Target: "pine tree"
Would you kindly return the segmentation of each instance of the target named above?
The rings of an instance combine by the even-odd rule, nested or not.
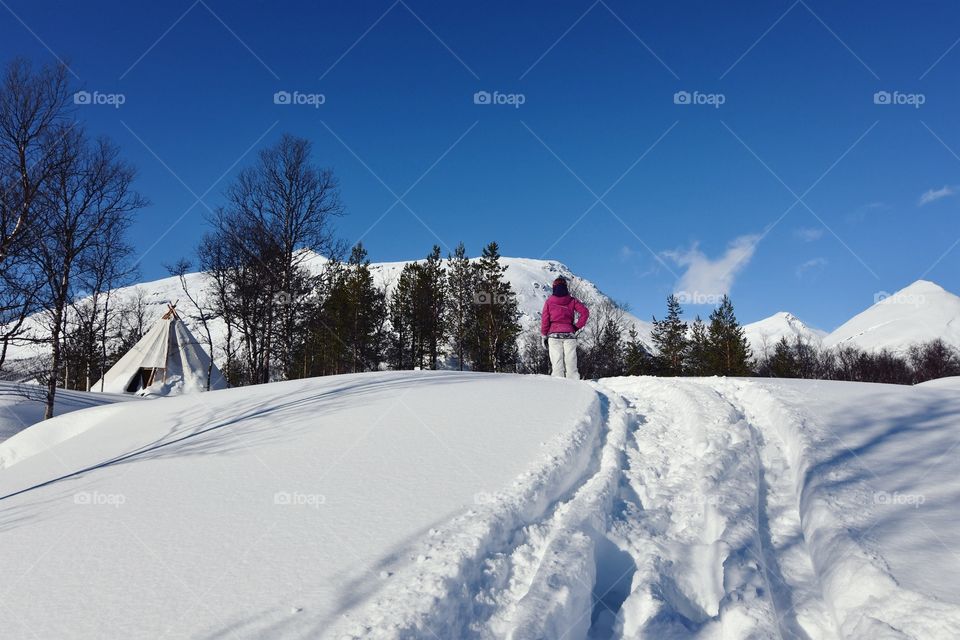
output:
[[[382,357],[382,340],[383,320],[386,309],[384,293],[376,287],[374,283],[367,252],[360,242],[352,250],[343,285],[346,289],[350,315],[345,340],[350,351],[350,368],[355,372],[376,369]]]
[[[737,321],[732,303],[728,295],[724,295],[720,305],[711,313],[708,334],[708,361],[711,374],[726,376],[740,376],[749,375],[750,367],[751,351],[742,326]]]
[[[623,358],[624,366],[624,375],[634,376],[645,375],[649,375],[651,368],[651,357],[648,351],[640,340],[637,331],[632,326],[628,333],[628,340],[624,346],[624,354]]]
[[[505,276],[506,267],[500,263],[499,247],[496,242],[492,242],[484,248],[477,270],[477,290],[474,295],[475,313],[471,329],[471,356],[476,370],[501,372],[514,370],[518,359],[517,338],[520,332],[518,303],[515,294]]]
[[[681,318],[682,309],[679,300],[675,294],[667,297],[668,309],[667,316],[662,320],[653,320],[654,326],[651,337],[657,351],[656,362],[659,373],[666,376],[677,376],[682,375],[685,356],[688,348],[687,333],[687,325]]]
[[[701,376],[708,375],[710,370],[708,358],[708,339],[706,326],[698,314],[691,326],[688,349],[685,368],[687,375],[696,376]]]
[[[611,319],[602,328],[599,341],[591,356],[593,367],[592,375],[597,378],[618,376],[623,375],[624,368],[623,355],[623,346],[620,326]]]
[[[444,315],[446,296],[446,281],[441,258],[440,247],[435,244],[425,262],[418,271],[417,294],[417,314],[418,334],[422,341],[422,350],[430,369],[438,368],[445,331]]]
[[[781,337],[775,346],[773,355],[770,358],[768,364],[769,373],[772,377],[783,378],[793,378],[798,377],[797,373],[796,360],[792,347],[785,337]]]
[[[417,343],[415,316],[415,297],[419,266],[415,263],[408,263],[403,267],[389,304],[389,315],[392,328],[392,342],[390,352],[390,361],[395,369],[413,369],[415,365],[415,348]]]
[[[465,368],[469,337],[468,333],[475,314],[473,295],[476,288],[476,270],[467,256],[464,244],[460,242],[452,256],[448,256],[445,315],[445,322],[453,353],[456,357],[458,366],[461,371]]]

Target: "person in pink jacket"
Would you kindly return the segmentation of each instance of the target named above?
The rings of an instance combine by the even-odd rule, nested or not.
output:
[[[553,293],[544,303],[541,319],[541,334],[543,338],[544,346],[548,348],[552,367],[552,375],[556,377],[565,377],[569,379],[580,379],[577,367],[577,334],[587,323],[589,316],[589,310],[581,301],[569,295],[566,278],[559,276],[552,282]]]

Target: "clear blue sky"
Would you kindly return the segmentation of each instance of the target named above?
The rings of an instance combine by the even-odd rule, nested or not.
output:
[[[173,0],[162,2],[3,0],[0,4],[0,39],[4,60],[20,54],[41,63],[60,57],[69,62],[79,90],[123,95],[123,105],[80,105],[77,111],[94,132],[111,136],[139,169],[138,187],[153,203],[139,215],[133,232],[143,280],[166,275],[161,263],[192,254],[204,226],[202,213],[222,202],[223,188],[256,151],[286,131],[313,140],[317,162],[335,169],[349,215],[340,222],[340,234],[350,242],[362,237],[375,261],[421,258],[435,242],[451,247],[463,239],[472,255],[494,238],[506,255],[557,258],[641,315],[661,314],[667,293],[681,289],[710,294],[728,289],[744,322],[786,309],[827,330],[871,304],[876,291],[893,291],[923,276],[960,292],[960,246],[947,254],[960,235],[960,133],[956,118],[960,99],[960,5],[954,2],[829,2],[817,0],[734,3],[538,2],[244,2]],[[324,94],[322,106],[273,104],[276,91]],[[473,103],[477,91],[522,94],[523,105]],[[676,91],[698,92],[700,99],[724,104],[674,104]],[[910,103],[919,93],[924,104],[874,104],[878,90]]]

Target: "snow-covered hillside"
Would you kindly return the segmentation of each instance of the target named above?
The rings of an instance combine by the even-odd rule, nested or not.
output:
[[[572,291],[585,300],[597,302],[609,299],[595,284],[574,274],[562,263],[555,261],[505,257],[500,260],[507,268],[505,275],[517,295],[523,328],[527,329],[537,326],[543,303],[550,293],[552,281],[560,274],[570,279]],[[202,335],[199,325],[189,317],[196,312],[185,297],[179,278],[170,277],[117,289],[111,297],[111,305],[115,308],[142,296],[149,309],[146,321],[148,326],[167,311],[167,304],[180,301],[178,308],[184,320],[199,339]],[[405,262],[371,263],[371,268],[377,285],[392,293]],[[33,344],[11,345],[7,358],[13,360],[31,358],[45,353],[44,346]],[[186,276],[187,287],[203,304],[208,278],[204,273],[191,273]],[[628,313],[625,317],[626,330],[635,327],[641,340],[648,342],[651,325]],[[305,263],[307,267],[317,272],[323,268],[326,259],[314,253]],[[32,333],[39,336],[49,335],[41,320],[36,318],[27,324]],[[215,344],[220,343],[225,333],[222,323],[215,320],[211,326]]]
[[[43,419],[45,408],[46,388],[38,385],[0,381],[0,469],[11,456],[5,449],[2,442]],[[54,415],[58,416],[78,410],[131,399],[130,395],[99,394],[59,389],[56,396]],[[46,446],[50,442],[45,442],[37,446]]]
[[[779,312],[771,316],[759,321],[744,325],[745,334],[751,346],[753,354],[758,357],[770,353],[781,339],[785,338],[792,344],[798,338],[812,345],[819,345],[826,334],[825,332],[811,327],[789,312]]]
[[[882,638],[953,639],[960,635],[960,459],[949,454],[959,437],[960,399],[951,385],[893,386],[831,382],[624,378],[582,383],[540,377],[441,372],[388,372],[295,381],[91,409],[43,423],[9,440],[27,439],[31,430],[83,425],[73,436],[0,470],[0,563],[7,576],[0,619],[4,637],[539,638]]]
[[[828,347],[854,345],[867,350],[889,349],[895,351],[903,351],[913,344],[940,338],[949,344],[960,348],[960,297],[929,281],[920,280],[903,289],[882,299],[835,330],[824,339],[824,345]]]

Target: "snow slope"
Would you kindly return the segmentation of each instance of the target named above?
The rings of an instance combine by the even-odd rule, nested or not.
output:
[[[744,325],[745,334],[752,349],[754,356],[761,356],[772,352],[778,342],[783,338],[793,344],[798,337],[803,341],[818,346],[827,334],[823,331],[811,327],[789,312],[779,312],[762,320]]]
[[[45,408],[45,386],[0,381],[0,469],[10,457],[3,443],[4,441],[43,419]],[[118,396],[110,394],[96,394],[58,389],[55,406],[55,415],[60,415],[81,409],[128,400],[129,396]]]
[[[960,298],[932,282],[920,280],[893,294],[885,297],[832,332],[823,341],[824,346],[830,347],[854,345],[867,350],[889,349],[895,351],[904,351],[911,345],[939,338],[960,349]]]
[[[0,627],[8,637],[535,638],[960,638],[960,460],[951,452],[960,438],[957,387],[911,387],[811,381],[621,378],[585,384],[545,378],[445,372],[396,372],[314,379],[151,401],[148,416],[135,404],[117,405],[87,430],[0,472],[0,564],[12,578],[0,599]]]
[[[556,261],[504,257],[500,260],[507,268],[505,275],[516,292],[521,313],[521,325],[526,329],[537,326],[544,300],[550,293],[552,280],[561,274],[571,280],[571,290],[584,299],[600,301],[609,299],[593,283],[572,273],[565,265]],[[179,278],[171,277],[117,289],[111,295],[111,306],[118,308],[142,295],[148,308],[146,323],[148,327],[167,310],[167,304],[180,301],[178,308],[185,323],[199,339],[204,335],[198,322],[190,317],[196,313],[184,295]],[[389,292],[393,291],[405,262],[400,262],[371,263],[375,283]],[[10,346],[8,354],[10,360],[33,358],[44,355],[45,351],[42,345],[28,343]],[[203,272],[186,275],[187,287],[203,304],[208,278]],[[650,324],[627,313],[625,317],[626,331],[632,326],[636,328],[640,339],[649,342]],[[35,336],[49,335],[40,318],[36,317],[28,320],[26,327]],[[305,263],[306,267],[319,274],[327,259],[312,253]],[[210,324],[215,345],[221,344],[225,334],[225,326],[216,319]],[[220,354],[215,354],[216,361]]]

